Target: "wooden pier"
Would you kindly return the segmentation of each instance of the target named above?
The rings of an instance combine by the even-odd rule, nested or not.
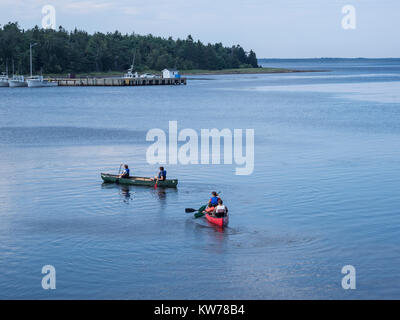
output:
[[[74,79],[64,78],[62,79],[52,79],[52,81],[57,81],[59,86],[134,86],[157,85],[186,85],[187,83],[186,78],[123,78],[78,78]]]

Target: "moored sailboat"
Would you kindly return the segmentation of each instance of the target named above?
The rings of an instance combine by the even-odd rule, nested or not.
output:
[[[27,79],[27,83],[28,87],[51,87],[58,86],[58,83],[55,81],[50,81],[46,79],[43,78],[43,76],[32,76],[34,77],[30,77]]]
[[[0,77],[0,87],[8,87],[9,85],[9,78],[7,74],[3,73]]]
[[[27,82],[25,80],[24,76],[20,75],[14,75],[9,81],[9,86],[12,87],[27,87]]]
[[[32,73],[33,66],[32,59],[32,47],[36,45],[38,43],[30,43],[30,77],[27,79],[27,83],[28,87],[51,87],[58,86],[58,82],[54,81],[50,81],[46,79],[44,79],[42,75],[38,76],[33,76]]]

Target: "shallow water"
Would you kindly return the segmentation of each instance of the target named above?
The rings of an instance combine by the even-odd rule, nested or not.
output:
[[[186,86],[163,86],[128,88],[0,88],[0,204],[0,298],[163,299],[187,298],[300,299],[361,299],[400,298],[399,198],[400,136],[400,60],[367,60],[333,61],[309,60],[281,61],[269,60],[266,65],[331,71],[290,74],[198,76]],[[198,131],[202,128],[255,129],[255,172],[248,176],[235,176],[235,165],[167,165],[168,175],[179,179],[178,189],[158,189],[101,184],[100,172],[117,172],[121,162],[128,162],[134,174],[148,176],[156,174],[157,166],[146,163],[146,132],[154,127],[167,130],[169,120],[178,120],[178,129],[192,128]],[[231,213],[230,226],[222,232],[184,212],[185,207],[200,207],[213,189],[220,192]],[[341,268],[349,263],[357,269],[357,290],[343,290]],[[48,264],[53,265],[57,273],[57,290],[43,290],[41,268]]]

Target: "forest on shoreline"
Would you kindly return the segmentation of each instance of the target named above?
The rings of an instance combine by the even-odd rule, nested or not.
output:
[[[80,73],[95,72],[126,71],[134,61],[134,70],[140,72],[150,70],[161,70],[165,68],[175,68],[185,70],[201,69],[214,70],[245,68],[259,68],[256,53],[252,50],[247,52],[239,45],[228,47],[223,46],[222,43],[204,44],[200,41],[194,41],[190,34],[185,40],[179,39],[157,37],[152,35],[122,34],[118,31],[106,33],[97,32],[93,34],[77,29],[69,32],[60,26],[58,30],[42,29],[36,26],[32,29],[22,30],[16,22],[0,26],[0,71],[5,71],[7,66],[11,74],[13,68],[17,74],[29,74],[29,45],[34,42],[33,53],[34,74],[38,72],[57,74],[64,73]]]

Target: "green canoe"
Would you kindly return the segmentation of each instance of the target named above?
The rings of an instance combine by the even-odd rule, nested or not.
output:
[[[147,186],[154,187],[156,181],[151,179],[152,178],[144,177],[137,177],[133,176],[126,179],[124,178],[118,178],[118,175],[107,174],[105,173],[101,173],[101,177],[105,183],[117,183],[126,185],[130,185]],[[158,181],[158,182],[157,186],[162,187],[176,188],[178,183],[178,179],[167,179],[164,181]]]

